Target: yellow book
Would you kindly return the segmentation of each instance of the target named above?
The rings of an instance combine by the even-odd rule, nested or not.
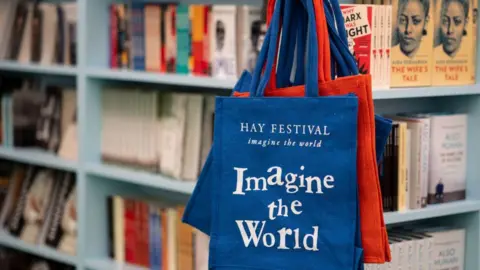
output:
[[[434,69],[435,79],[432,85],[463,85],[472,83],[471,77],[474,59],[472,55],[474,35],[473,34],[472,5],[473,0],[435,0],[435,20],[434,61]]]
[[[406,144],[407,130],[407,124],[404,122],[399,122],[398,142],[399,146],[398,157],[398,211],[404,211],[408,209],[407,179],[406,174],[407,173],[406,162],[406,154],[408,145]]]
[[[432,53],[433,39],[434,35],[433,31],[432,12],[432,0],[392,0],[392,29],[391,68],[391,87],[429,86],[432,82],[432,68],[433,62]]]

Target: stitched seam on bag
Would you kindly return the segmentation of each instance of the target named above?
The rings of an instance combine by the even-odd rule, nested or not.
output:
[[[215,198],[213,203],[215,208],[214,216],[213,218],[215,222],[210,226],[213,227],[214,225],[214,230],[211,230],[211,235],[213,235],[213,244],[214,245],[210,244],[210,252],[212,252],[211,260],[213,266],[216,262],[217,252],[217,245],[218,240],[217,227],[220,212],[219,205],[220,194],[222,179],[217,179],[216,183],[211,186],[216,186],[214,194]],[[217,113],[215,117],[218,117],[218,131],[219,135],[216,139],[214,135],[214,137],[218,143],[216,150],[220,155],[215,161],[218,162],[218,166],[214,166],[214,176],[221,177],[221,173],[223,172],[222,165],[223,157],[222,148],[223,144],[222,139],[223,133],[223,112],[224,114],[223,105],[223,98],[218,99],[218,111],[222,113]]]

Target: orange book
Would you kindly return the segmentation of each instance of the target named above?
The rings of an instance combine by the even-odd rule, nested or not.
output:
[[[185,270],[194,270],[193,253],[193,232],[192,228],[188,225],[182,222],[182,218],[184,211],[184,207],[178,207],[177,216],[177,263],[178,269]]]

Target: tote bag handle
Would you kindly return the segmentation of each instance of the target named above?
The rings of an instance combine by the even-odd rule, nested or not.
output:
[[[269,37],[267,37],[262,47],[262,51],[256,65],[252,81],[250,96],[264,96],[264,91],[271,77],[272,71],[276,57],[278,34],[280,30],[280,17],[282,13],[282,9],[281,0],[278,0],[276,4],[270,26],[268,27]],[[318,97],[318,61],[317,32],[315,10],[312,0],[302,0],[308,13],[308,18],[309,32],[307,36],[307,47],[307,61],[306,59],[307,68],[305,90],[305,95],[308,97]],[[261,78],[263,66],[266,57],[266,70],[264,76]],[[318,13],[323,14],[323,7],[318,8]],[[264,49],[268,51],[267,53],[263,53]]]
[[[277,74],[273,73],[272,80],[276,79],[276,87],[281,88],[292,86],[291,77],[292,66],[296,67],[295,75],[293,84],[296,85],[304,84],[304,65],[305,49],[306,43],[304,34],[307,30],[307,14],[304,9],[298,1],[285,1],[285,10],[291,10],[291,12],[284,12],[284,19],[282,23],[287,29],[282,32],[278,62],[278,66],[274,66]],[[294,64],[295,55],[296,53],[296,64]]]
[[[345,24],[343,16],[338,0],[323,0],[325,1],[314,0],[314,5],[319,5],[323,2],[323,3],[329,36],[329,40],[331,56],[331,74],[332,78],[341,77],[360,74],[354,57],[350,52],[345,28]],[[292,66],[287,66],[279,64],[277,74],[290,74]],[[305,35],[306,31],[298,30],[297,34],[298,42],[305,39]],[[299,58],[298,57],[296,66],[298,71],[302,71],[300,68],[304,66],[299,62],[298,63]],[[295,84],[303,84],[300,82],[295,80]],[[270,0],[270,3],[276,0]],[[302,50],[296,53],[303,52]]]
[[[316,18],[317,37],[318,45],[318,61],[317,63],[319,67],[318,73],[319,82],[323,83],[331,80],[330,53],[328,31],[326,25],[325,16],[324,11],[322,5],[317,5],[317,3],[314,7]],[[276,0],[268,0],[266,11],[266,19],[267,25],[270,25],[275,6]],[[279,81],[276,78],[277,74],[272,70],[272,79],[269,83],[269,88],[274,89],[278,87],[275,82]],[[275,68],[277,65],[277,59],[275,59]],[[300,0],[289,0],[293,2]],[[298,59],[303,61],[303,58]],[[301,33],[300,35],[299,39],[302,35]],[[283,57],[282,53],[280,57]],[[283,67],[280,64],[279,67]],[[303,34],[307,33],[305,31]],[[302,69],[299,71],[303,71]]]
[[[335,56],[335,61],[332,61],[332,63],[337,63],[336,67],[338,72],[337,76],[342,77],[352,75],[358,75],[359,73],[358,67],[355,60],[353,56],[350,52],[348,46],[348,42],[345,28],[345,24],[342,12],[339,5],[338,0],[324,0],[325,12],[330,39],[330,45],[336,47],[331,51]],[[342,58],[343,60],[340,65],[338,63]]]

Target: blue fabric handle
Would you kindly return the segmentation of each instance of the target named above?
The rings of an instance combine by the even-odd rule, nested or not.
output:
[[[260,56],[254,71],[251,92],[250,91],[251,96],[263,96],[267,84],[270,76],[276,54],[277,48],[276,48],[279,30],[279,18],[281,14],[281,7],[282,9],[281,1],[277,1],[269,31],[270,38],[268,40],[268,44],[264,43],[262,47],[262,51],[268,49],[265,73],[260,82],[261,73],[263,69],[262,63],[266,60],[260,58]],[[315,16],[313,4],[310,0],[301,0],[308,13],[308,23],[310,32],[308,35],[307,49],[308,55],[306,62],[307,66],[306,80],[305,89],[306,89],[305,94],[308,97],[318,97],[318,55],[317,38]]]
[[[326,18],[330,39],[330,43],[332,54],[332,65],[335,66],[339,77],[342,77],[352,75],[358,75],[359,71],[355,60],[348,47],[348,41],[346,36],[344,19],[337,0],[325,0],[324,3]],[[329,1],[335,1],[332,3]]]
[[[280,49],[277,66],[278,66],[276,79],[277,87],[285,87],[289,86],[290,80],[290,73],[284,73],[285,69],[279,67],[289,66],[293,65],[293,60],[294,56],[292,52],[292,48],[294,48],[295,44],[292,35],[293,31],[297,28],[298,20],[294,19],[292,21],[292,15],[295,19],[296,14],[292,14],[298,10],[297,5],[291,5],[296,1],[285,1],[285,6],[283,20],[283,28],[281,40],[280,45]]]
[[[286,12],[283,24],[287,26],[289,31],[283,31],[280,52],[277,67],[277,88],[282,88],[289,87],[293,85],[300,85],[304,84],[305,78],[305,67],[303,63],[305,62],[305,50],[306,42],[304,37],[307,30],[307,14],[302,6],[299,6],[299,1],[285,1],[291,6],[285,10],[291,9],[291,12]],[[294,64],[295,55],[297,57],[295,66],[296,66],[295,74],[293,84],[290,80],[291,78],[292,68]]]

